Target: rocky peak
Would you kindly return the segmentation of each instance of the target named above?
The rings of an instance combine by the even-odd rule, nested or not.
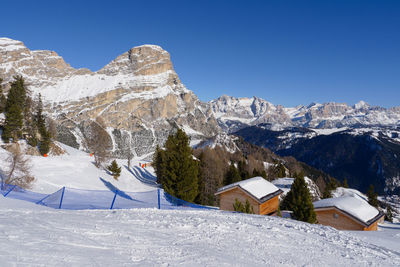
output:
[[[114,60],[98,72],[100,74],[113,75],[122,74],[145,75],[155,75],[169,71],[174,72],[173,66],[168,52],[164,50],[159,46],[153,45],[144,45],[132,48],[127,52],[119,56]]]
[[[4,74],[5,82],[10,81],[15,74],[22,75],[26,80],[30,90],[35,94],[41,93],[47,114],[58,122],[59,137],[60,141],[75,147],[82,147],[83,141],[90,132],[94,121],[100,117],[110,137],[107,146],[111,148],[115,155],[124,157],[129,147],[135,155],[141,156],[153,152],[156,145],[163,144],[169,133],[178,127],[184,128],[194,141],[210,137],[221,131],[208,106],[198,100],[196,96],[182,84],[174,70],[169,53],[157,45],[145,45],[133,48],[119,56],[96,73],[85,69],[77,70],[68,65],[62,58],[52,51],[31,51],[18,41],[2,38],[0,42],[0,73]]]
[[[365,109],[370,107],[371,106],[367,103],[361,100],[362,101],[360,101],[353,106],[354,109]]]
[[[34,87],[42,87],[54,85],[56,79],[63,78],[77,71],[64,61],[56,52],[44,50],[30,51],[22,42],[6,38],[0,38],[0,72],[2,75],[7,89],[8,82],[11,81],[14,75],[22,75],[26,80],[28,84]]]

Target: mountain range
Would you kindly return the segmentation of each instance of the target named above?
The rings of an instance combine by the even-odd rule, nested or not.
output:
[[[22,42],[6,38],[0,38],[0,78],[3,78],[3,87],[6,93],[14,75],[22,75],[33,95],[41,94],[47,115],[56,121],[59,141],[76,148],[84,148],[84,141],[100,121],[108,136],[107,145],[116,157],[126,157],[129,150],[136,156],[149,157],[156,146],[164,143],[168,135],[178,127],[182,127],[191,138],[191,144],[195,145],[208,140],[218,140],[222,144],[230,143],[227,133],[241,136],[247,141],[268,148],[281,155],[291,155],[342,180],[346,177],[352,185],[364,190],[369,183],[375,184],[380,192],[398,192],[400,185],[400,107],[387,108],[371,106],[363,101],[351,106],[344,103],[313,103],[307,106],[285,107],[273,104],[259,97],[245,98],[237,98],[225,95],[209,102],[203,102],[181,82],[173,67],[169,53],[157,45],[144,45],[133,48],[119,56],[97,72],[93,72],[87,69],[75,69],[65,62],[56,52],[43,50],[31,51]]]

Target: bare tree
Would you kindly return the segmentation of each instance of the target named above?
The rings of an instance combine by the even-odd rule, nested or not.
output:
[[[109,150],[111,147],[111,138],[107,132],[104,128],[104,124],[101,122],[100,118],[90,124],[90,130],[85,137],[85,146],[90,152],[94,154],[95,164],[96,167],[100,168],[103,163],[107,162],[110,158],[110,154]]]
[[[131,150],[130,145],[129,145],[127,149],[127,159],[128,169],[130,169],[131,163],[132,157],[133,159],[133,154]]]
[[[30,188],[35,179],[30,173],[29,159],[21,152],[19,144],[16,143],[9,147],[11,154],[8,159],[10,163],[9,168],[5,182],[7,184],[16,185],[23,188]]]

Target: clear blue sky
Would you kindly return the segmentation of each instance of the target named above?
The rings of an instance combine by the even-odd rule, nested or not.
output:
[[[354,1],[350,0],[336,1],[323,0],[319,1],[176,1],[172,0],[158,1],[74,1],[18,1],[2,0],[1,4],[0,21],[0,36],[21,40],[31,49],[47,49],[55,51],[74,67],[86,67],[95,71],[132,47],[143,44],[157,44],[169,51],[175,68],[182,81],[205,102],[225,94],[239,97],[261,97],[273,103],[286,106],[333,101],[351,104],[364,100],[373,105],[380,105],[385,107],[400,106],[400,1]]]

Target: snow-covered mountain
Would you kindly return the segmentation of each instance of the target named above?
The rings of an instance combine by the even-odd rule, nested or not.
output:
[[[358,127],[362,126],[366,127],[379,126],[396,126],[400,125],[400,107],[395,107],[387,109],[380,107],[373,107],[362,101],[352,106],[342,103],[336,103],[332,102],[328,103],[320,104],[313,103],[307,106],[288,107],[284,107],[280,105],[275,105],[263,99],[257,97],[249,98],[238,98],[227,96],[223,96],[210,102],[211,108],[221,127],[230,132],[232,132],[250,125],[256,125],[262,123],[266,123],[270,125],[271,129],[277,130],[289,127],[301,127],[323,129],[327,129],[349,127]]]
[[[169,53],[158,46],[152,45],[145,45],[133,48],[119,56],[99,71],[93,72],[87,69],[74,69],[64,61],[62,57],[51,51],[31,51],[22,42],[6,38],[0,38],[0,76],[3,80],[3,87],[7,90],[14,75],[22,75],[33,95],[41,94],[43,98],[48,115],[58,121],[59,140],[74,147],[80,147],[85,136],[89,134],[96,118],[100,116],[109,135],[109,147],[113,150],[115,155],[123,156],[129,146],[137,156],[151,153],[154,149],[155,145],[163,143],[170,132],[178,126],[184,128],[194,141],[214,136],[220,129],[208,106],[198,100],[196,96],[182,84],[173,68]]]

